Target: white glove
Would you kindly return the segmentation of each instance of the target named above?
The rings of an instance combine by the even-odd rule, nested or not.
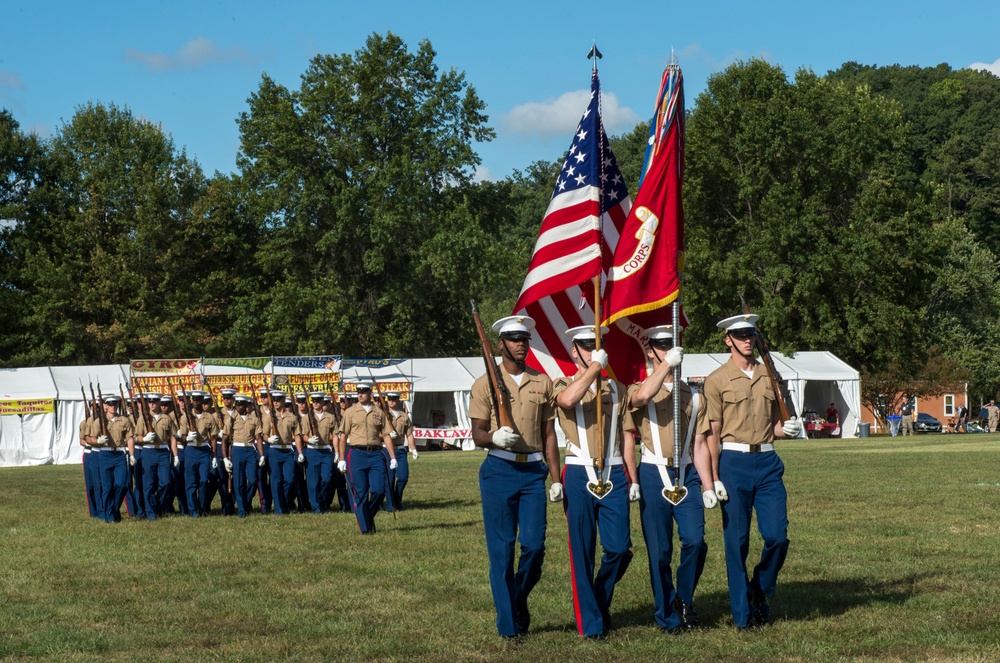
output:
[[[670,349],[665,356],[666,363],[672,368],[679,366],[682,362],[683,356],[683,348],[678,346]]]
[[[270,444],[277,444],[281,442],[280,436],[276,435],[272,435],[266,440]]]
[[[308,438],[307,442],[312,445],[319,445],[321,439],[317,436],[312,436]]]
[[[300,464],[304,463],[305,459],[304,455],[302,454],[298,454],[297,458],[297,462]]]
[[[603,349],[597,349],[592,352],[592,357],[591,355],[592,362],[599,362],[602,368],[607,368],[608,362],[608,356],[607,352]]]
[[[258,463],[258,467],[264,468],[266,461],[265,456],[261,455],[259,458]]]
[[[503,426],[493,433],[492,438],[493,444],[499,448],[506,449],[521,440],[521,436],[514,432],[513,429],[507,426]]]
[[[398,433],[394,430],[390,432],[390,437],[392,440],[396,440],[398,437]]]
[[[97,438],[98,445],[105,446],[109,445],[110,441],[110,437],[106,435],[102,435]]]
[[[173,459],[172,463],[175,468],[179,467],[180,463],[180,461],[179,456],[174,456]]]
[[[223,461],[224,467],[226,471],[231,473],[233,469],[233,465],[232,461],[228,458],[224,458]]]
[[[144,435],[143,440],[145,443],[149,443],[153,442],[156,438],[156,436],[155,432],[150,431]]]
[[[214,469],[213,470],[218,468],[218,463],[217,458],[213,456],[211,460],[211,469]]]
[[[341,473],[345,473],[347,469],[347,465],[346,461],[342,460],[340,460],[337,464],[338,469]]]
[[[640,487],[638,483],[632,483],[629,488],[628,497],[630,502],[638,502],[641,497],[641,491]]]
[[[397,469],[398,464],[397,460],[394,458],[390,460],[389,465],[389,470],[393,470]]]
[[[793,417],[782,424],[782,430],[787,438],[797,438],[800,436],[802,428],[801,423],[797,418]]]
[[[714,481],[714,487],[717,498],[720,502],[728,500],[728,493],[724,484],[720,481]]]
[[[419,458],[418,450],[415,448],[410,451],[413,460],[417,460],[418,456]]]
[[[196,442],[198,439],[198,433],[195,431],[191,431],[187,434],[186,438],[187,442]]]
[[[563,485],[559,482],[553,482],[549,489],[549,497],[550,501],[555,502],[562,501],[563,497]]]
[[[135,466],[136,462],[135,456],[134,455],[130,455],[128,461],[130,466]]]
[[[718,505],[719,500],[714,490],[707,490],[702,493],[704,507],[707,509],[711,509]]]

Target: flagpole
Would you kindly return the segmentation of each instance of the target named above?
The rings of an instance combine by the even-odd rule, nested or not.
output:
[[[598,446],[597,456],[595,460],[595,467],[598,473],[597,488],[598,495],[602,495],[607,489],[604,479],[605,451],[603,416],[603,402],[601,372],[599,371],[595,378],[596,394],[596,438]],[[593,278],[594,291],[595,333],[595,351],[601,349],[601,321],[600,274]]]
[[[677,488],[683,487],[683,478],[681,474],[681,441],[679,385],[681,376],[681,368],[679,364],[673,368],[673,410],[674,456],[673,463]],[[672,304],[672,315],[673,347],[676,348],[680,347],[680,303],[683,291],[683,273],[678,269],[678,294]],[[675,74],[679,68],[679,63],[672,47],[668,69],[670,70],[668,98],[674,94],[676,82]],[[683,247],[679,246],[677,251],[681,251]],[[682,151],[677,156],[681,158]],[[680,121],[675,117],[673,121]],[[678,256],[678,265],[681,264]]]

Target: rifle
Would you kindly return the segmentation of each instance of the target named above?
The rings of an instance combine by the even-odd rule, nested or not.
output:
[[[144,424],[145,432],[149,432],[153,429],[153,424],[147,401],[144,394],[149,392],[148,386],[136,378],[136,382],[140,389],[140,410]]]
[[[152,428],[152,424],[148,410],[145,406],[145,400],[140,392],[138,399],[134,394],[132,389],[130,386],[129,393],[133,403],[133,409],[138,409],[139,415],[142,419],[146,431],[148,431]],[[137,386],[142,390],[142,387],[136,379]]]
[[[315,417],[313,405],[316,401],[310,396],[308,396],[308,419],[310,428],[311,436],[318,437],[318,423]]]
[[[120,397],[122,404],[122,411],[123,415],[127,416],[132,424],[135,425],[134,404],[125,399],[122,385],[120,382],[119,387]]]
[[[497,415],[499,426],[514,429],[513,418],[510,409],[511,396],[502,377],[499,366],[495,361],[493,351],[487,338],[486,333],[474,300],[471,300],[473,317],[481,345],[482,355],[485,363],[490,392],[493,404],[493,408]]]
[[[333,413],[334,419],[338,427],[340,426],[341,418],[340,405],[339,398],[336,400],[332,400],[333,407],[330,408]],[[328,374],[326,377],[326,388],[327,392],[331,393],[331,400],[340,395],[332,393],[331,387]]]
[[[95,409],[93,401],[88,401],[84,388],[81,381],[80,388],[81,386],[81,394],[87,410],[87,418],[93,418]]]
[[[188,426],[188,432],[193,432],[197,433],[196,426],[191,411],[191,401],[188,390],[184,389],[182,394],[185,408],[186,421]]]
[[[98,397],[94,397],[94,390],[93,383],[90,383],[90,387],[92,398],[97,405],[98,417],[102,436],[105,436],[109,437],[108,430],[108,424],[105,413],[103,409],[103,397],[100,393],[100,386],[98,382]],[[111,444],[113,447],[117,447],[113,440],[111,440]]]
[[[178,412],[178,405],[174,389],[170,377],[166,378],[167,387],[170,392],[170,396],[172,408],[171,408],[175,426],[179,432],[180,426],[180,422]]]
[[[754,342],[763,363],[767,372],[772,389],[775,393],[781,421],[783,423],[791,418],[779,384],[781,377],[776,370],[767,344],[758,325],[755,321],[755,331]],[[739,295],[744,314],[749,315],[751,311],[742,294]]]

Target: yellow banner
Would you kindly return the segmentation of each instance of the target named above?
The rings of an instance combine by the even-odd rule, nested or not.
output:
[[[197,374],[185,375],[178,375],[166,376],[132,376],[132,388],[137,392],[158,392],[164,394],[173,395],[178,389],[191,390],[202,389],[201,376]]]
[[[341,387],[341,378],[338,372],[331,373],[301,374],[285,374],[275,375],[274,386],[278,389],[290,394],[302,392],[321,392],[331,394],[339,394]]]
[[[383,396],[387,392],[394,391],[400,393],[400,400],[405,401],[410,401],[411,383],[404,381],[378,381],[377,384]],[[356,383],[344,383],[344,393],[352,395],[356,394]],[[373,389],[373,395],[377,395],[379,391]]]
[[[269,387],[271,380],[271,374],[257,374],[253,375],[241,374],[234,374],[230,375],[206,375],[204,389],[211,392],[217,404],[222,405],[220,390],[224,388],[232,388],[243,394],[252,395],[261,387]]]
[[[5,416],[14,415],[54,413],[54,399],[13,399],[11,400],[0,400],[0,415]]]
[[[185,359],[165,360],[134,360],[130,362],[130,368],[132,373],[160,373],[189,374],[193,372],[199,363],[200,359]]]

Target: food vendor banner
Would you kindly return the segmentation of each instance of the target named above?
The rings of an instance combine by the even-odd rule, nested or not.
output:
[[[270,361],[271,357],[246,357],[244,358],[205,358],[202,363],[206,366],[217,366],[235,368],[241,368],[253,370],[262,371]]]
[[[327,373],[291,374],[278,374],[274,376],[274,387],[290,394],[301,392],[321,392],[331,394],[338,394],[341,389],[341,377],[339,372]]]
[[[220,390],[224,388],[234,388],[239,393],[251,395],[259,388],[271,386],[271,374],[264,373],[256,374],[233,374],[205,375],[204,389],[212,394],[216,403],[222,404]]]
[[[385,381],[379,380],[377,382],[379,389],[383,395],[387,392],[393,391],[399,392],[401,401],[409,401],[412,389],[412,383],[407,381]],[[356,383],[352,382],[344,382],[344,393],[352,396],[356,395],[357,389]],[[379,391],[373,389],[373,395],[377,395]],[[371,382],[371,380],[362,380]]]
[[[54,399],[9,399],[5,400],[0,400],[0,416],[53,413],[55,410]]]
[[[312,369],[319,371],[339,371],[341,362],[341,355],[318,355],[316,356],[278,357],[274,357],[272,365],[274,369],[283,368]]]

